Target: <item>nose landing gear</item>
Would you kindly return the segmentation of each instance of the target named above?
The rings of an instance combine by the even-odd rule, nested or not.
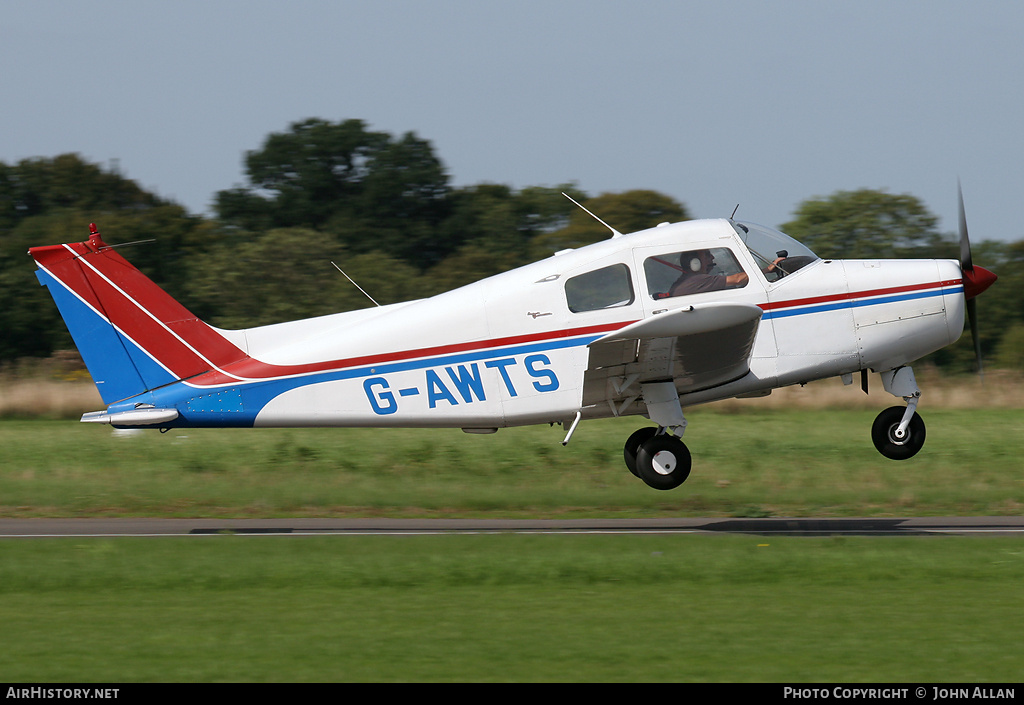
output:
[[[925,424],[916,410],[921,393],[917,386],[912,369],[908,366],[881,373],[884,387],[891,394],[902,397],[907,403],[906,407],[890,407],[879,414],[872,425],[871,436],[876,449],[887,458],[901,460],[913,457],[923,446],[926,435]]]
[[[881,454],[890,459],[899,460],[907,459],[915,455],[922,447],[925,441],[926,433],[925,425],[919,414],[913,411],[908,424],[903,428],[902,422],[906,409],[902,407],[895,406],[882,411],[876,418],[872,426],[871,434],[872,440],[876,448]]]

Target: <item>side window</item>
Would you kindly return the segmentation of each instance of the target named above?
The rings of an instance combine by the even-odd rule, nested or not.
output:
[[[634,294],[628,267],[623,264],[616,264],[567,279],[565,286],[565,291],[569,310],[575,313],[628,305],[634,302]]]
[[[657,299],[743,287],[748,283],[748,278],[733,253],[727,248],[711,248],[668,253],[647,258],[643,264],[649,296]]]

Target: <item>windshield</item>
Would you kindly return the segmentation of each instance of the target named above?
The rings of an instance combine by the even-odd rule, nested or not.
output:
[[[792,273],[819,259],[810,249],[784,233],[758,224],[730,221],[740,238],[763,270],[780,258],[785,258],[778,263],[779,270],[774,278],[771,272],[767,273],[770,280]]]

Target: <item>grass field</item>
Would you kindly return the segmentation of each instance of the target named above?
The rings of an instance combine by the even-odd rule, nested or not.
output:
[[[695,462],[690,479],[676,491],[654,491],[628,473],[622,462],[621,443],[643,420],[625,419],[583,423],[568,447],[561,447],[562,429],[542,427],[503,430],[492,436],[469,436],[457,430],[293,429],[145,431],[120,437],[105,427],[66,421],[0,421],[0,516],[568,516],[874,516],[1019,514],[1024,504],[1024,410],[927,410],[928,442],[919,455],[908,461],[888,461],[875,451],[868,436],[874,410],[767,409],[747,412],[707,409],[691,411],[686,438]]]
[[[0,542],[0,621],[3,627],[0,673],[7,682],[563,681],[810,682],[1019,682],[1021,675],[1019,616],[1023,607],[1024,552],[1018,540],[973,538],[855,539],[766,539],[732,536],[452,536],[436,537],[290,537],[216,536],[189,539],[21,540]]]
[[[617,681],[760,682],[1017,682],[1024,674],[1019,655],[1024,550],[1019,540],[987,538],[763,538],[743,536],[617,536],[457,535],[428,537],[301,537],[221,536],[139,539],[12,539],[0,541],[0,678],[8,682]],[[670,493],[651,490],[623,469],[620,446],[641,418],[584,423],[564,449],[561,428],[506,429],[492,436],[467,436],[458,431],[390,431],[347,429],[196,430],[123,434],[77,422],[78,402],[36,417],[11,409],[12,393],[0,401],[0,517],[193,516],[203,517],[428,516],[541,517],[1017,515],[1024,504],[1024,416],[1011,384],[977,396],[940,388],[922,408],[930,440],[911,462],[887,461],[869,443],[870,420],[893,400],[838,387],[824,397],[785,390],[771,398],[691,409],[686,439],[695,459],[690,481]]]

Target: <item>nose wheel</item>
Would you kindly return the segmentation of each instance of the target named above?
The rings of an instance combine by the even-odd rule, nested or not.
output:
[[[885,457],[896,460],[903,460],[911,458],[923,447],[925,440],[925,424],[916,411],[921,394],[916,382],[913,371],[910,367],[902,367],[882,372],[881,376],[885,390],[895,396],[900,397],[907,403],[906,407],[890,407],[879,414],[872,425],[871,436],[876,449]]]
[[[926,435],[925,424],[919,414],[914,411],[907,424],[901,423],[907,410],[903,407],[895,406],[882,411],[876,418],[872,426],[871,434],[872,440],[876,448],[881,454],[890,459],[899,460],[907,459],[913,456],[923,447]]]

